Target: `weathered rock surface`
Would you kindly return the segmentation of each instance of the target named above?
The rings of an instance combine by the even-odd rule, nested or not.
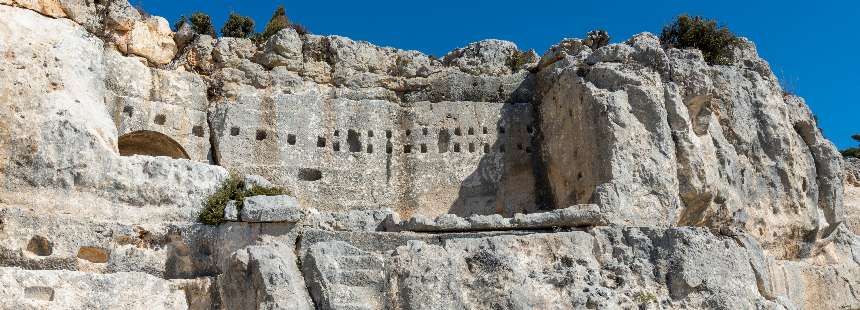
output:
[[[35,271],[23,270],[18,268],[2,267],[0,271],[0,307],[7,309],[188,309],[184,292],[166,280],[140,273],[119,273],[105,274],[64,271],[51,271],[45,270]]]
[[[228,309],[313,309],[313,305],[307,290],[305,282],[298,268],[297,262],[292,248],[275,245],[267,247],[261,246],[248,247],[238,251],[233,254],[230,267],[220,279],[223,293],[224,306]]]
[[[162,17],[145,17],[126,1],[0,1],[0,308],[248,309],[567,309],[572,308],[713,309],[860,309],[860,205],[860,171],[856,160],[844,160],[822,135],[803,99],[784,94],[770,69],[747,40],[735,51],[737,62],[728,66],[708,66],[698,51],[664,48],[653,34],[641,33],[625,42],[600,46],[566,38],[540,56],[502,40],[483,40],[449,52],[443,59],[335,36],[301,35],[287,28],[259,46],[250,40],[194,35],[187,27],[175,35]],[[244,186],[281,186],[292,196],[250,197],[227,208],[225,224],[210,227],[196,222],[204,202],[228,178],[228,170],[244,177]]]
[[[856,234],[860,234],[860,159],[852,158],[846,158],[845,163],[845,176],[844,191],[845,213],[847,226]]]
[[[280,195],[276,196],[255,196],[244,198],[243,207],[239,213],[241,220],[247,222],[299,222],[304,216],[304,212],[298,204],[295,198],[287,195]]]
[[[757,57],[754,46],[749,41],[736,51],[738,62],[732,66],[708,66],[697,51],[660,48],[658,38],[650,34],[640,34],[626,42],[602,47],[594,51],[573,42],[565,42],[552,50],[570,49],[539,72],[540,98],[542,157],[546,169],[544,183],[549,189],[548,198],[556,205],[595,203],[601,205],[612,222],[625,225],[737,227],[754,235],[767,248],[784,257],[802,256],[805,238],[814,234],[826,235],[845,220],[842,201],[841,157],[833,145],[822,137],[809,110],[801,99],[784,93],[765,62]]]

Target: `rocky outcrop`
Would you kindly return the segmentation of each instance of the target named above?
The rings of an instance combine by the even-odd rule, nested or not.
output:
[[[803,99],[783,93],[769,68],[748,40],[735,50],[736,64],[710,67],[698,51],[664,48],[653,34],[643,33],[621,43],[604,46],[566,38],[540,56],[504,40],[483,40],[452,51],[441,59],[337,36],[316,36],[285,29],[258,46],[250,40],[171,32],[163,17],[144,17],[126,1],[0,1],[0,123],[0,308],[330,309],[585,308],[851,309],[860,307],[860,253],[857,161],[843,159],[822,134]],[[253,196],[227,204],[226,223],[211,227],[196,222],[205,201],[228,179],[228,170],[243,177],[243,186],[285,187],[291,196]]]
[[[624,43],[605,46],[592,51],[577,41],[569,41],[550,50],[563,51],[563,56],[544,56],[544,67],[538,74],[538,85],[549,84],[540,92],[541,146],[549,195],[555,205],[564,206],[575,203],[596,203],[605,208],[614,222],[626,225],[672,226],[705,226],[717,228],[739,228],[752,234],[769,249],[787,257],[803,256],[804,241],[814,235],[826,235],[845,220],[842,206],[841,157],[833,145],[822,137],[809,110],[800,98],[784,94],[765,62],[757,57],[752,43],[748,42],[736,51],[738,62],[733,66],[708,66],[696,50],[661,49],[658,39],[650,34],[640,34]]]

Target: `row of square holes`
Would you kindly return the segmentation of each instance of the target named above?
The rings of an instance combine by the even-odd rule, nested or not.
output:
[[[262,140],[266,139],[267,135],[266,131],[262,130],[257,130],[257,140]],[[317,147],[323,148],[326,147],[326,139],[323,137],[318,137],[317,142]],[[288,133],[287,140],[288,145],[295,145],[296,141],[296,136]],[[453,142],[453,152],[461,153],[461,144],[457,142]],[[524,147],[522,144],[517,144],[517,149],[525,151],[527,153],[531,153],[531,149],[528,145]],[[423,143],[418,146],[421,153],[427,153],[428,148],[426,144]],[[403,153],[411,153],[413,146],[414,145],[408,144],[404,146]],[[339,141],[332,143],[333,150],[337,152],[341,150]],[[386,146],[386,153],[393,153],[393,146],[389,141]],[[468,143],[468,151],[472,153],[475,152],[475,143]],[[490,148],[489,144],[483,143],[483,149],[484,153],[490,153]],[[235,136],[239,134],[238,128],[234,127],[231,130],[231,135]],[[367,153],[373,153],[373,144],[368,144],[366,150]],[[506,151],[504,143],[499,146],[499,152],[503,153]],[[361,152],[361,147],[359,146],[350,150],[350,152]],[[439,153],[447,153],[447,147],[443,148],[439,148]]]
[[[198,137],[204,137],[205,133],[203,125],[196,125],[192,127],[192,134]],[[166,124],[166,114],[157,114],[152,121],[156,124],[162,126]],[[130,106],[125,106],[122,112],[128,114],[128,116],[133,116],[134,108]]]
[[[256,135],[256,140],[264,140],[267,138],[267,134],[265,130],[257,130]],[[240,128],[236,127],[232,127],[230,131],[230,136],[238,136],[240,133]],[[291,134],[288,137],[288,143],[292,145],[295,144],[295,136]],[[462,131],[460,127],[454,128],[454,134],[457,136],[462,136]],[[529,125],[525,127],[527,132],[530,135],[534,133],[533,127]],[[391,140],[392,134],[392,130],[386,130],[386,138]],[[469,126],[467,134],[470,135],[475,135],[474,128],[470,127]],[[428,128],[422,128],[422,134],[426,137],[429,133]],[[505,134],[505,128],[501,126],[498,129],[498,133]],[[367,132],[368,137],[374,137],[374,131],[371,130]],[[406,136],[411,136],[411,130],[406,128],[405,133]],[[334,134],[335,137],[340,136],[340,131],[335,129]],[[483,134],[488,134],[487,126],[482,128]],[[443,131],[447,132],[448,128],[444,128],[439,132]]]
[[[195,125],[192,129],[192,134],[198,137],[204,137],[205,132],[202,125]],[[162,114],[157,114],[154,119],[154,123],[163,126],[166,122],[166,115]],[[257,130],[256,137],[257,140],[265,140],[267,137],[266,131],[262,130]],[[231,127],[231,136],[238,136],[240,132],[239,127]],[[124,112],[131,116],[133,112],[133,107],[130,106],[126,106],[123,111]],[[291,134],[288,137],[288,142],[291,146],[295,144],[295,136]],[[453,133],[457,136],[462,136],[462,131],[460,127],[456,127]],[[528,125],[526,128],[527,133],[531,135],[534,131],[532,126]],[[473,127],[469,127],[467,131],[467,135],[474,135],[475,133]],[[425,137],[430,133],[427,127],[422,128],[422,133]],[[386,130],[386,138],[390,139],[393,136],[391,130]],[[502,126],[498,126],[498,133],[504,134],[506,129]],[[405,133],[406,137],[411,135],[411,130],[406,128]],[[488,127],[482,127],[483,134],[488,134]],[[368,137],[374,137],[374,133],[371,129],[368,133]],[[339,131],[335,129],[334,136],[339,136]],[[443,129],[442,130],[447,131],[447,129]]]
[[[523,144],[517,144],[517,149],[530,154],[532,151],[530,146],[523,146]],[[318,136],[317,147],[323,148],[326,147],[326,139]],[[453,143],[452,151],[456,153],[461,152],[461,144],[457,142]],[[403,149],[403,153],[412,153],[413,145],[409,144],[405,144]],[[420,153],[427,153],[428,149],[427,144],[421,143],[423,144],[419,144],[419,149]],[[341,151],[340,143],[335,141],[332,145],[333,151],[337,152]],[[393,146],[389,141],[386,145],[386,153],[390,154],[393,153]],[[468,143],[468,152],[473,153],[476,151],[475,143]],[[484,142],[483,147],[483,153],[490,153],[490,145]],[[368,144],[366,150],[367,153],[374,153],[373,144]],[[505,153],[506,149],[504,144],[500,144],[498,152]],[[448,153],[447,148],[444,149],[440,148],[438,153]],[[350,150],[350,152],[359,152],[362,150]]]

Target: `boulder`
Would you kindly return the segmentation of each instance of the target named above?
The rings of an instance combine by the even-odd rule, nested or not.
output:
[[[232,255],[229,269],[219,277],[222,293],[223,306],[230,309],[313,309],[313,303],[309,295],[295,256],[290,248],[278,245],[268,245],[266,246],[251,246],[237,251]]]
[[[468,46],[451,51],[443,59],[443,63],[448,66],[452,66],[458,68],[464,72],[475,75],[503,75],[512,73],[512,65],[515,59],[520,53],[515,44],[508,41],[489,39],[491,40],[484,40],[470,44]]]
[[[285,66],[288,70],[295,71],[301,71],[303,67],[303,42],[300,35],[294,29],[286,28],[278,32],[274,35],[266,42],[262,51],[256,57],[257,62],[270,69],[279,66]]]
[[[238,221],[239,219],[239,212],[237,206],[237,204],[235,200],[231,200],[227,202],[227,203],[224,210],[224,220],[227,221]]]
[[[243,222],[297,222],[304,218],[304,212],[299,205],[297,200],[293,197],[286,195],[279,195],[275,196],[254,196],[245,198],[243,202],[243,206],[240,212],[240,217]]]
[[[156,64],[167,64],[173,59],[178,50],[176,44],[173,39],[173,33],[168,23],[163,17],[153,16],[143,21],[139,21],[135,22],[133,27],[128,33],[124,43],[126,44],[125,50],[129,53],[141,56]]]

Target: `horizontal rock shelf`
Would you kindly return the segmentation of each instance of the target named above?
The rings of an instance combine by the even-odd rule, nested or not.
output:
[[[599,206],[592,204],[582,204],[563,209],[559,209],[547,212],[527,214],[518,213],[511,218],[506,218],[499,215],[473,215],[466,218],[460,217],[454,214],[447,214],[431,219],[421,216],[416,216],[402,222],[396,214],[390,214],[386,221],[386,230],[391,231],[440,232],[473,231],[500,230],[568,228],[603,225],[607,225],[608,221],[600,211]]]

